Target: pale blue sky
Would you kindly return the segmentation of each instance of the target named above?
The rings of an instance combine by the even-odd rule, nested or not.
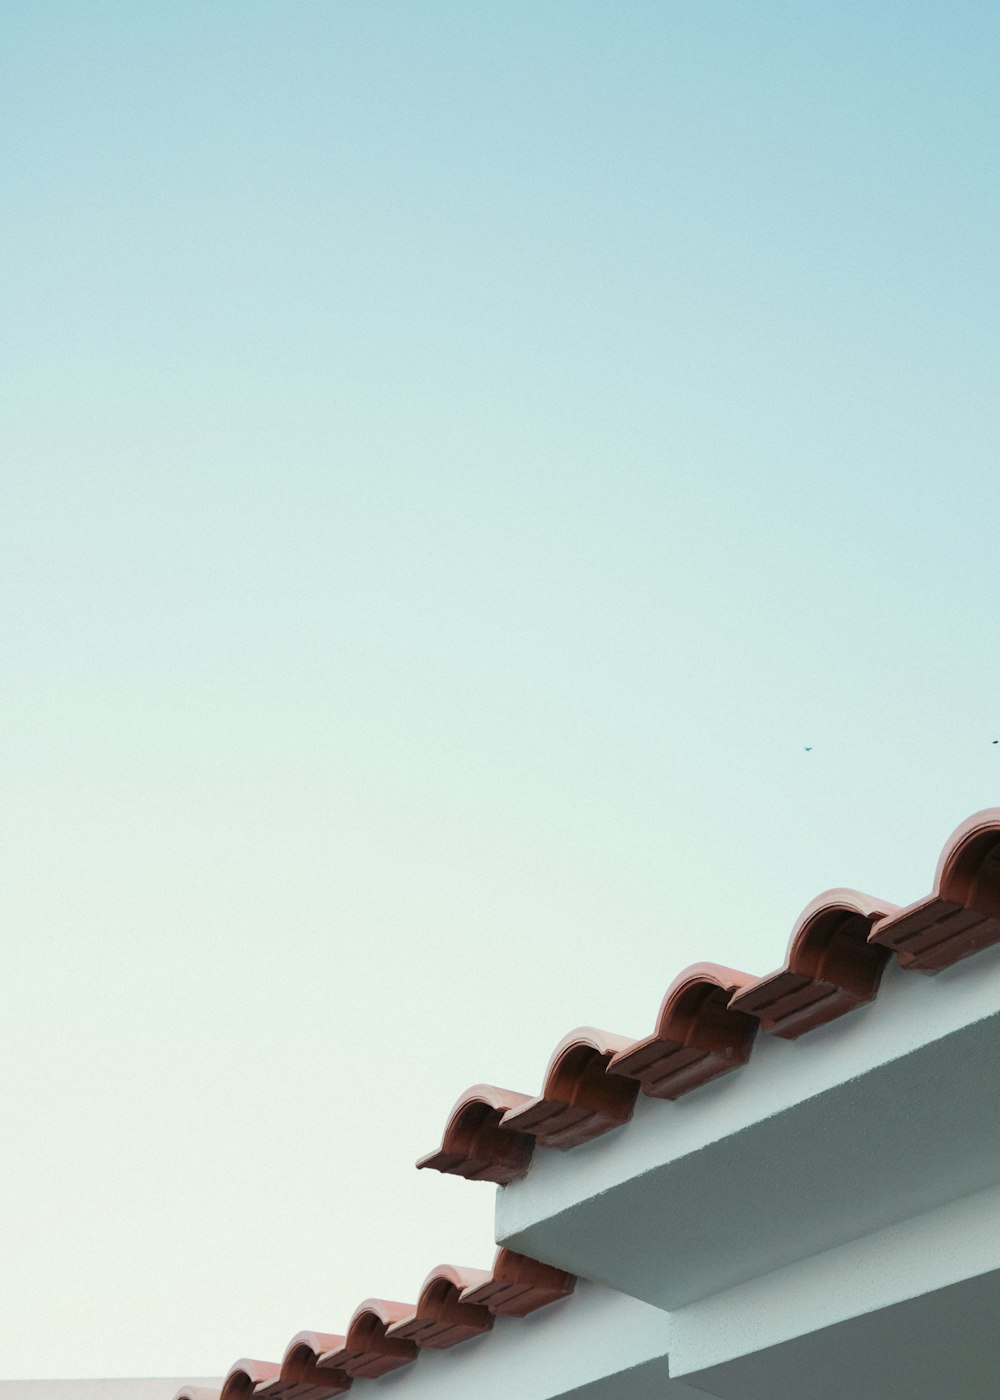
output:
[[[992,3],[258,3],[254,0],[32,4],[0,10],[4,209],[0,655],[3,977],[0,1375],[213,1374],[242,1354],[274,1357],[300,1327],[336,1331],[365,1294],[410,1297],[433,1264],[490,1259],[492,1189],[412,1171],[465,1084],[482,1078],[532,1092],[554,1042],[575,1023],[643,1034],[672,975],[701,957],[764,971],[778,963],[794,916],[819,890],[843,882],[903,903],[927,891],[940,845],[960,818],[1000,798],[997,499],[999,13]]]

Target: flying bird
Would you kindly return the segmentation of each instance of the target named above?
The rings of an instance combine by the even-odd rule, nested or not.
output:
[[[812,746],[804,746],[804,751],[808,752],[812,751]],[[996,742],[998,741],[993,741]]]

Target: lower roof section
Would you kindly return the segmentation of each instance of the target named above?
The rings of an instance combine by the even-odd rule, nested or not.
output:
[[[689,1375],[693,1395],[709,1394],[723,1400],[773,1400],[777,1397],[793,1397],[798,1400],[885,1400],[889,1397],[923,1400],[996,1400],[1000,1370],[1000,1272],[993,1272],[920,1296],[874,1314],[864,1314],[807,1336]]]
[[[874,1337],[878,1318],[887,1319],[886,1347],[894,1346],[894,1319],[899,1310],[924,1297],[943,1295],[956,1286],[976,1279],[988,1280],[1000,1270],[1000,1187],[994,1186],[760,1277],[671,1313],[670,1365],[672,1375],[700,1384],[697,1377],[756,1356],[753,1366],[764,1368],[788,1346],[823,1336],[864,1316]],[[943,1345],[949,1335],[944,1315],[937,1334]]]
[[[632,1126],[567,1153],[538,1153],[531,1174],[498,1192],[497,1239],[506,1245],[664,1308],[675,1309],[1000,1181],[1000,1119],[995,1111],[995,1085],[1000,1079],[1000,950],[994,947],[931,978],[889,966],[879,1000],[797,1041],[767,1040],[739,1078],[722,1079],[669,1106],[640,1099]]]
[[[386,1376],[377,1383],[378,1400],[502,1400],[553,1400],[571,1396],[578,1400],[629,1400],[642,1394],[629,1388],[628,1374],[641,1367],[658,1400],[692,1400],[690,1387],[670,1380],[667,1350],[670,1319],[666,1313],[635,1299],[581,1279],[573,1296],[523,1319],[497,1318],[493,1338],[477,1338],[446,1352],[426,1352],[415,1367]]]

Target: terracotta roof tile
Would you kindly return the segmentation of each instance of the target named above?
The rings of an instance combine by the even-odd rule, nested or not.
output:
[[[345,1336],[306,1331],[300,1332],[289,1342],[281,1364],[242,1359],[232,1366],[219,1391],[203,1387],[183,1387],[173,1400],[308,1400],[328,1400],[349,1390],[354,1378],[375,1379],[414,1361],[422,1348],[446,1349],[491,1331],[495,1315],[521,1317],[571,1294],[575,1285],[574,1276],[504,1248],[497,1251],[492,1271],[440,1265],[426,1276],[416,1305],[369,1298],[354,1311]]]
[[[730,1007],[731,997],[752,983],[750,976],[715,964],[705,963],[692,966],[673,982],[662,1000],[653,1035],[624,1047],[612,1060],[612,1072],[638,1080],[647,1096],[674,1099],[746,1063],[758,1025],[755,1019]]]
[[[386,1332],[392,1324],[412,1318],[414,1310],[411,1305],[379,1299],[368,1299],[355,1310],[348,1327],[346,1337],[336,1339],[339,1344],[318,1358],[318,1367],[345,1371],[349,1377],[377,1378],[416,1359],[417,1348],[415,1343],[402,1337],[389,1337]]]
[[[343,1343],[343,1337],[308,1331],[297,1333],[289,1343],[282,1361],[278,1378],[258,1386],[254,1393],[256,1397],[274,1397],[278,1400],[329,1400],[350,1388],[351,1379],[344,1371],[327,1368],[320,1369],[317,1362],[320,1356],[334,1350]]]
[[[571,1294],[577,1281],[573,1275],[502,1247],[497,1253],[492,1274],[487,1280],[475,1287],[465,1291],[463,1298],[468,1302],[481,1303],[497,1315],[521,1317]]]
[[[487,1331],[494,1325],[488,1308],[463,1300],[466,1293],[489,1281],[492,1276],[484,1270],[464,1269],[443,1265],[432,1271],[423,1283],[416,1309],[411,1316],[393,1324],[387,1331],[387,1336],[413,1340],[420,1348],[446,1349]]]
[[[630,1043],[626,1038],[585,1026],[571,1032],[559,1043],[549,1062],[541,1095],[509,1110],[502,1119],[500,1127],[530,1134],[539,1145],[562,1150],[577,1146],[627,1122],[631,1118],[636,1095],[636,1086],[608,1069],[617,1052]]]
[[[875,928],[870,941],[894,951],[903,967],[934,973],[1000,940],[1000,809],[993,808],[972,816],[954,832],[941,855],[931,895],[883,919]]]
[[[506,1184],[524,1174],[528,1167],[534,1143],[530,1135],[501,1127],[503,1119],[509,1111],[529,1102],[529,1096],[478,1083],[465,1092],[452,1108],[443,1135],[441,1147],[418,1160],[416,1166],[477,1180],[487,1180],[497,1184]]]
[[[542,1095],[533,1099],[506,1093],[521,1102],[490,1122],[490,1132],[465,1139],[456,1127],[475,1090],[470,1090],[452,1110],[441,1151],[424,1157],[418,1165],[469,1177],[507,1183],[528,1170],[532,1145],[569,1149],[627,1122],[633,1107],[626,1084],[631,1081],[652,1097],[675,1099],[746,1063],[758,1028],[787,1039],[796,1038],[873,1000],[889,956],[894,953],[903,967],[933,973],[1000,940],[1000,808],[990,808],[971,817],[952,834],[941,855],[931,895],[905,908],[847,889],[832,890],[814,900],[795,923],[784,966],[762,978],[704,962],[682,972],[664,994],[653,1034],[635,1042],[589,1030],[570,1033],[560,1044],[550,1063]],[[516,1148],[505,1133],[513,1129],[521,1136]]]
[[[874,999],[884,966],[894,953],[903,967],[933,973],[1000,940],[1000,807],[977,813],[957,829],[942,851],[931,895],[903,909],[852,890],[832,890],[812,901],[794,925],[784,966],[762,978],[704,962],[687,969],[667,988],[652,1035],[636,1042],[589,1028],[573,1031],[556,1046],[537,1098],[478,1083],[461,1097],[450,1113],[439,1149],[420,1159],[417,1166],[504,1185],[527,1172],[534,1146],[569,1149],[629,1122],[640,1085],[649,1096],[674,1099],[747,1062],[758,1029],[791,1040]],[[201,1387],[183,1387],[174,1400],[330,1400],[350,1388],[353,1377],[374,1378],[415,1361],[421,1348],[446,1349],[488,1332],[494,1315],[523,1316],[570,1294],[576,1281],[570,1274],[502,1247],[490,1272],[439,1266],[425,1278],[416,1306],[369,1299],[355,1310],[345,1336],[303,1332],[292,1338],[281,1364],[242,1359],[231,1368],[218,1392]]]
[[[848,889],[832,890],[814,900],[801,915],[793,930],[784,967],[769,975],[755,980],[733,997],[729,1007],[754,1015],[764,1030],[791,1040],[874,999],[889,952],[869,942],[873,923],[896,910],[895,906]]]
[[[252,1395],[259,1385],[263,1385],[278,1377],[280,1369],[278,1364],[243,1358],[238,1361],[232,1366],[224,1379],[220,1394],[220,1400],[241,1400]]]

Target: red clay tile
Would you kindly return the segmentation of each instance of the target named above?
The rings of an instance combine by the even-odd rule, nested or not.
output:
[[[368,1298],[354,1312],[345,1336],[305,1331],[291,1338],[281,1364],[243,1359],[233,1365],[220,1391],[203,1387],[184,1387],[173,1400],[327,1400],[348,1391],[354,1378],[377,1378],[414,1360],[420,1348],[445,1349],[490,1331],[495,1315],[523,1316],[573,1292],[575,1277],[510,1250],[498,1250],[492,1272],[440,1264],[423,1281],[417,1306]]]
[[[244,1358],[236,1362],[230,1369],[223,1382],[220,1394],[220,1400],[244,1400],[252,1395],[258,1385],[262,1385],[274,1380],[278,1377],[280,1369],[277,1364]]]
[[[931,895],[878,922],[869,938],[871,943],[891,949],[904,967],[929,973],[937,972],[968,956],[1000,941],[1000,808],[991,808],[974,815],[959,826],[946,844],[940,858]]]
[[[700,963],[690,967],[673,982],[661,1002],[656,1028],[650,1037],[627,1045],[611,1062],[611,1072],[637,1080],[647,1096],[674,1099],[747,1062],[757,1028],[756,1020],[742,1011],[730,1009],[730,999],[754,982],[747,974],[710,963]]]
[[[901,910],[850,890],[831,891],[811,903],[796,924],[783,968],[761,979],[712,964],[696,964],[675,980],[662,1001],[654,1034],[636,1043],[587,1028],[564,1037],[550,1061],[542,1094],[537,1099],[481,1084],[469,1089],[452,1110],[440,1149],[421,1159],[417,1166],[505,1184],[526,1172],[535,1142],[548,1147],[569,1148],[629,1121],[639,1085],[653,1097],[675,1098],[746,1062],[759,1024],[773,1034],[791,1039],[874,998],[890,949],[903,965],[932,973],[1000,940],[1000,807],[979,813],[959,827],[943,850],[931,895]],[[499,1249],[491,1273],[441,1266],[426,1277],[416,1307],[370,1299],[354,1312],[346,1337],[302,1332],[292,1339],[281,1365],[243,1359],[233,1366],[219,1390],[185,1386],[174,1400],[329,1400],[347,1390],[353,1377],[379,1377],[416,1359],[418,1347],[447,1348],[489,1330],[493,1315],[523,1316],[573,1292],[574,1276],[509,1250]]]
[[[411,1340],[421,1348],[446,1349],[489,1331],[493,1325],[493,1318],[485,1307],[460,1300],[464,1290],[472,1289],[489,1280],[491,1275],[486,1271],[442,1265],[431,1272],[424,1281],[414,1315],[390,1326],[385,1335]]]
[[[548,1066],[542,1095],[508,1111],[502,1121],[502,1126],[531,1134],[540,1146],[564,1150],[577,1146],[624,1124],[631,1118],[637,1091],[633,1083],[607,1070],[616,1052],[631,1043],[625,1038],[585,1026],[569,1033],[557,1046]]]
[[[242,1360],[233,1365],[220,1392],[184,1390],[174,1400],[259,1400],[331,1400],[350,1388],[353,1378],[378,1378],[417,1359],[418,1348],[446,1349],[491,1330],[495,1314],[522,1316],[570,1293],[576,1283],[573,1276],[503,1248],[497,1252],[492,1272],[440,1265],[424,1279],[417,1306],[369,1298],[355,1310],[345,1336],[302,1331],[290,1341],[281,1364]]]
[[[756,1017],[767,1032],[791,1040],[874,999],[889,952],[868,942],[874,922],[897,910],[895,906],[848,889],[836,889],[819,896],[803,912],[793,930],[784,967],[748,985],[730,1000],[730,1008]]]
[[[368,1299],[357,1308],[351,1319],[345,1338],[339,1339],[341,1344],[317,1358],[320,1369],[342,1370],[352,1377],[377,1378],[416,1359],[417,1348],[414,1342],[401,1338],[387,1336],[387,1329],[396,1322],[412,1318],[414,1310],[412,1305],[378,1299]]]
[[[502,1247],[496,1255],[491,1276],[484,1282],[467,1290],[461,1295],[464,1301],[483,1305],[496,1315],[523,1317],[572,1293],[576,1283],[576,1276]]]
[[[529,1101],[529,1096],[479,1083],[466,1091],[452,1108],[439,1149],[420,1158],[416,1164],[419,1169],[427,1168],[475,1180],[485,1180],[502,1185],[524,1175],[528,1168],[534,1144],[532,1136],[501,1126],[506,1112]]]
[[[317,1364],[320,1355],[331,1351],[343,1344],[344,1338],[334,1335],[306,1331],[298,1333],[287,1346],[278,1377],[274,1380],[257,1386],[253,1400],[329,1400],[351,1388],[351,1378],[343,1371],[319,1368]]]

